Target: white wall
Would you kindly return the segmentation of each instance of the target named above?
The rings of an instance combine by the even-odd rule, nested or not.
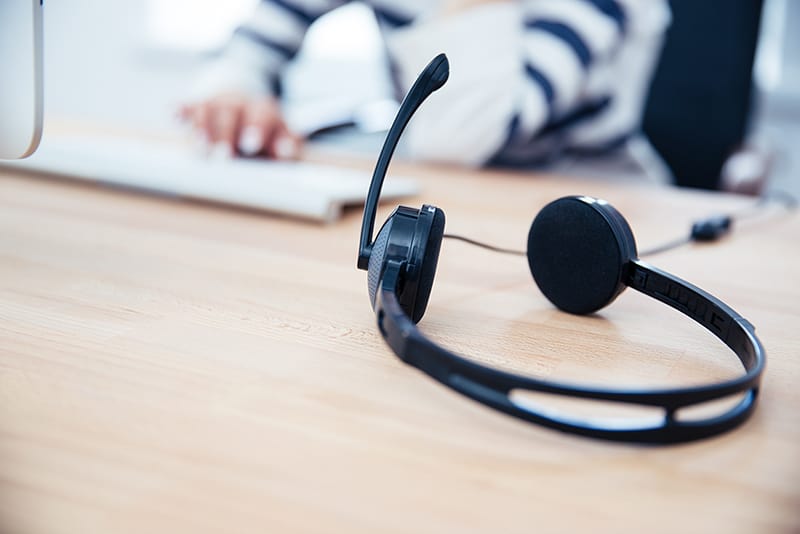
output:
[[[787,190],[800,199],[800,154],[797,149],[800,144],[800,54],[800,0],[766,0],[762,22],[759,50],[756,58],[755,75],[757,91],[756,114],[754,118],[754,126],[751,136],[753,143],[769,154],[773,160],[769,188]]]
[[[174,126],[173,113],[198,66],[198,60],[188,55],[170,57],[169,53],[157,58],[151,48],[148,53],[147,24],[147,2],[115,0],[65,0],[46,2],[44,15],[45,61],[45,104],[46,118],[63,118],[128,124],[133,126],[155,129]]]

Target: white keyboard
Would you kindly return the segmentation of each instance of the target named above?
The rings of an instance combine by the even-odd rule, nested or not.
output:
[[[368,172],[320,164],[206,157],[188,147],[111,137],[71,136],[67,137],[46,137],[35,154],[22,161],[0,161],[4,165],[164,194],[219,202],[326,222],[334,221],[339,217],[344,205],[363,205],[371,176]],[[416,195],[419,187],[413,179],[388,177],[382,191],[381,200]]]

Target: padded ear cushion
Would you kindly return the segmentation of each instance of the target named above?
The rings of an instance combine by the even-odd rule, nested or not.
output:
[[[392,218],[389,218],[380,230],[373,245],[368,264],[368,291],[371,305],[374,310],[377,291],[381,276],[387,248],[389,235],[392,225]]]
[[[532,223],[528,238],[528,260],[532,275],[543,294],[558,308],[569,313],[584,314],[593,312],[612,302],[625,287],[624,278],[630,261],[636,257],[636,246],[631,229],[620,213],[604,201],[586,197],[565,197],[552,202],[543,208]]]
[[[435,210],[423,255],[417,289],[414,308],[411,319],[416,323],[422,318],[426,309],[428,303],[434,280],[445,226],[445,214],[440,208],[432,206],[423,206],[423,209],[432,208]]]

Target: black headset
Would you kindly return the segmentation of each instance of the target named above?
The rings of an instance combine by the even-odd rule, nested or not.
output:
[[[755,408],[761,378],[765,363],[765,352],[751,324],[719,299],[680,279],[639,260],[632,231],[620,213],[605,201],[584,196],[563,197],[546,205],[534,219],[528,237],[527,256],[532,275],[541,291],[558,309],[575,314],[590,314],[609,304],[628,286],[663,302],[698,322],[725,343],[739,358],[746,372],[743,376],[709,385],[651,390],[594,388],[544,380],[499,370],[471,361],[432,342],[415,326],[425,312],[434,279],[445,223],[444,211],[432,205],[423,205],[420,209],[398,206],[372,241],[377,205],[387,168],[401,134],[414,112],[429,95],[443,86],[449,75],[449,62],[441,53],[424,69],[404,99],[383,146],[370,184],[361,231],[357,268],[368,271],[368,289],[380,333],[399,358],[447,386],[479,402],[516,417],[562,431],[603,439],[649,443],[671,443],[699,439],[729,430],[746,420]],[[660,408],[664,411],[655,421],[581,420],[516,401],[511,395],[518,390]],[[739,394],[743,397],[728,411],[698,420],[683,420],[680,409]]]

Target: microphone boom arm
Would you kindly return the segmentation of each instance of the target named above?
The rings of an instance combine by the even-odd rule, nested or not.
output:
[[[443,54],[438,54],[426,67],[419,76],[405,97],[388,133],[379,156],[371,181],[365,205],[360,238],[357,268],[367,270],[372,249],[374,226],[378,202],[388,167],[401,135],[414,113],[426,98],[435,91],[442,87],[449,77],[449,63],[447,57]]]

